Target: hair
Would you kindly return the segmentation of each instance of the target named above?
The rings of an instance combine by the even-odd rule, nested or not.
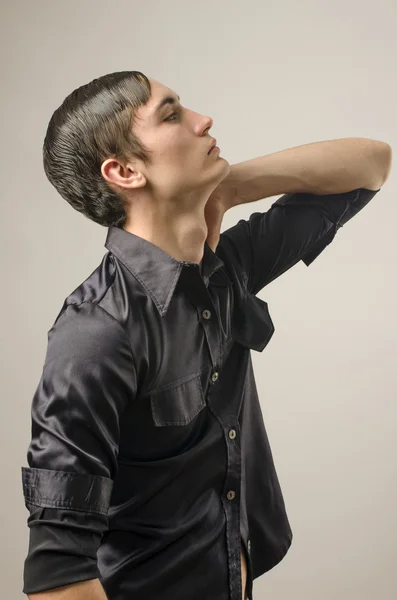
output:
[[[151,94],[150,82],[144,74],[138,71],[124,71],[108,74],[97,78],[73,91],[54,112],[49,122],[43,145],[43,163],[46,176],[62,197],[75,209],[98,224],[108,227],[112,225],[122,228],[126,221],[126,198],[121,190],[117,192],[112,189],[101,173],[101,163],[108,158],[117,158],[123,165],[130,159],[140,159],[145,165],[150,163],[150,151],[131,130],[136,119],[136,109],[148,102]]]

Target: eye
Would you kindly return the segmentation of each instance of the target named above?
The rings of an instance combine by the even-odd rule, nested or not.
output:
[[[172,121],[175,120],[171,118],[174,116],[178,116],[178,113],[177,112],[173,112],[169,117],[164,120],[165,121]]]

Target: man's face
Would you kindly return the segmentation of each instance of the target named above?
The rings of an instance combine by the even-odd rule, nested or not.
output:
[[[213,123],[210,117],[204,116],[182,106],[176,93],[155,80],[150,79],[152,94],[147,104],[138,109],[136,122],[133,127],[134,132],[151,151],[151,164],[145,165],[139,161],[131,162],[130,169],[138,170],[145,175],[147,188],[153,197],[173,200],[181,198],[192,199],[208,196],[230,171],[230,164],[220,156],[220,151],[208,154],[213,138],[209,131]],[[174,102],[165,104],[158,109],[158,105],[167,97],[173,98]]]

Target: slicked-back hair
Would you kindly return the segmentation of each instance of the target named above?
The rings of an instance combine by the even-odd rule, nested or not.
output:
[[[111,225],[122,228],[126,220],[125,198],[121,192],[115,192],[101,174],[101,163],[108,158],[118,158],[123,165],[131,159],[139,159],[145,164],[150,164],[150,152],[133,132],[137,109],[148,102],[151,92],[150,80],[139,71],[124,71],[104,75],[74,90],[54,112],[49,122],[43,145],[43,163],[46,176],[62,197],[75,209],[93,221],[106,227]]]

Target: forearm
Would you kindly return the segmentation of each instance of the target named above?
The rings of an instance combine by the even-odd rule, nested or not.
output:
[[[233,206],[280,194],[303,192],[322,194],[342,193],[361,187],[375,190],[380,188],[388,177],[391,166],[392,150],[388,143],[364,138],[344,138],[335,140],[316,142],[288,149],[232,165],[229,174],[223,183],[227,183],[235,192],[233,196]]]
[[[50,590],[27,595],[29,600],[108,600],[105,592],[99,580],[100,579],[92,579],[57,588]]]

